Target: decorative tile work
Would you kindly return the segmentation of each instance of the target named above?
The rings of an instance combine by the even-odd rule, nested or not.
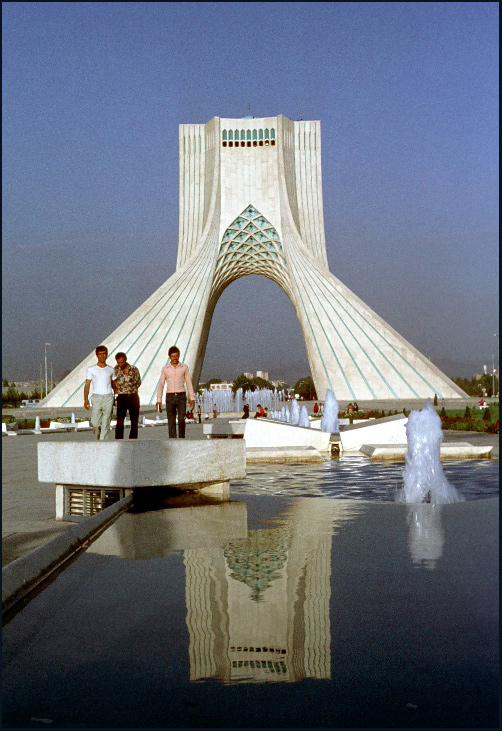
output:
[[[248,274],[264,274],[288,291],[289,287],[289,276],[287,272],[286,259],[277,231],[263,215],[250,204],[232,223],[223,235],[214,277],[214,291],[221,290],[232,281]]]

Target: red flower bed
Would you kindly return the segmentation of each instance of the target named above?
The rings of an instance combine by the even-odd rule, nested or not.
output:
[[[441,415],[442,429],[446,430],[450,429],[464,431],[474,431],[492,433],[499,433],[499,422],[498,420],[494,423],[483,422],[472,417],[467,417],[460,415],[455,416]]]

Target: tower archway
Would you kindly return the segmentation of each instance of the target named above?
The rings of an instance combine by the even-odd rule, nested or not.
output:
[[[180,231],[176,272],[107,338],[96,337],[108,346],[110,357],[121,350],[127,353],[129,361],[139,368],[142,378],[140,397],[142,404],[154,404],[161,367],[167,362],[168,347],[176,343],[196,385],[199,380],[213,313],[222,291],[233,281],[249,273],[267,276],[284,290],[294,307],[304,339],[309,365],[320,399],[330,387],[339,400],[409,399],[431,397],[452,398],[466,396],[462,390],[363,302],[329,271],[325,243],[321,175],[320,122],[291,120],[281,115],[270,118],[223,119],[215,117],[206,124],[185,124],[180,126]],[[44,406],[74,406],[81,405],[86,369],[95,360],[93,351],[44,399]]]

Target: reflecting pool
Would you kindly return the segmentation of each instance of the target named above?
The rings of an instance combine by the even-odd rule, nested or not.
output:
[[[403,487],[403,476],[404,462],[373,461],[359,453],[317,463],[279,464],[247,464],[247,479],[232,482],[232,494],[281,495],[304,497],[324,497],[363,500],[394,501],[397,490]],[[480,460],[443,460],[441,465],[447,479],[466,500],[482,499],[499,495],[499,461],[486,459]]]
[[[498,499],[473,500],[445,506],[397,504],[377,499],[335,499],[320,492],[303,497],[279,488],[265,496],[265,468],[249,465],[255,487],[236,485],[230,501],[222,502],[192,495],[157,500],[156,511],[140,505],[121,516],[74,562],[5,625],[3,632],[4,693],[3,720],[10,727],[393,727],[497,726],[497,661]],[[302,465],[290,465],[293,474],[301,481]]]

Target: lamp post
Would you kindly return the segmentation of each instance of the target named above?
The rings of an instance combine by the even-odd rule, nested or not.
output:
[[[47,361],[47,346],[48,346],[52,345],[49,343],[45,343],[44,349],[45,357],[45,397],[47,397],[48,393],[48,382]]]

